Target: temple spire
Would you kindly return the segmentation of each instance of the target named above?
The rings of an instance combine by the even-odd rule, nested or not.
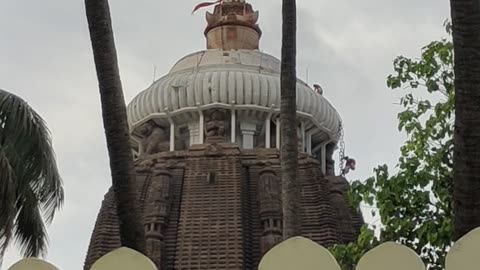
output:
[[[205,32],[207,40],[207,49],[212,49],[235,50],[240,49],[255,50],[259,48],[259,42],[261,35],[261,31],[257,23],[259,14],[258,11],[254,11],[251,5],[243,0],[224,0],[224,1],[216,5],[213,14],[209,12],[206,13],[207,26]]]

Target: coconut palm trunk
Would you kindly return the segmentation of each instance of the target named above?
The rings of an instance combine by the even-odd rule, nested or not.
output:
[[[451,11],[453,31],[455,84],[455,106],[456,113],[455,122],[454,145],[454,224],[455,228],[454,237],[457,239],[476,227],[480,227],[480,0],[451,0]]]
[[[122,245],[144,253],[145,247],[145,239],[142,219],[135,195],[136,187],[134,180],[134,166],[132,153],[130,147],[130,141],[125,102],[120,78],[109,7],[108,0],[85,0],[86,13],[88,22],[99,86],[102,108],[103,119],[109,156],[113,188],[116,200],[117,212],[120,223],[120,233]]]
[[[281,70],[281,110],[280,114],[281,124],[281,154],[282,188],[283,216],[283,235],[285,239],[300,235],[299,198],[299,186],[297,177],[298,167],[298,160],[297,162],[298,150],[297,123],[296,116],[296,15],[296,4],[295,0],[283,0],[283,16]]]

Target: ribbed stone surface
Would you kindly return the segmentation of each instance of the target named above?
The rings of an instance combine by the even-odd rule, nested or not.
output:
[[[128,118],[132,129],[151,117],[159,117],[176,116],[184,114],[188,117],[179,117],[180,121],[186,121],[191,118],[190,114],[201,108],[221,107],[230,108],[234,105],[237,110],[280,112],[280,61],[272,56],[253,50],[235,50],[230,51],[214,50],[207,50],[190,55],[180,60],[172,69],[170,73],[155,82],[147,89],[134,98],[128,107]],[[298,116],[304,118],[308,126],[316,127],[313,136],[331,139],[337,142],[339,134],[340,117],[332,105],[322,96],[314,91],[300,79],[297,84],[297,106]],[[183,124],[179,122],[175,124]]]

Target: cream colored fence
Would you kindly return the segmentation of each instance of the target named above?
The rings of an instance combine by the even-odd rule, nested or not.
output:
[[[294,237],[276,246],[265,255],[260,263],[259,270],[341,270],[335,259],[328,250],[308,239],[301,237]],[[358,265],[356,270],[425,270],[425,266],[417,254],[412,250],[404,246],[390,242],[379,246],[363,256]],[[471,232],[456,243],[447,255],[446,264],[446,270],[480,270],[480,228]],[[153,263],[146,257],[139,253],[127,248],[120,248],[106,255],[95,263],[91,270],[157,270]],[[60,270],[51,264],[41,260],[32,258],[22,260],[10,267],[9,270]]]

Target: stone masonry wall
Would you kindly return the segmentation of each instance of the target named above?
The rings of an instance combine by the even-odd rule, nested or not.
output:
[[[213,144],[193,145],[188,151],[165,152],[137,162],[137,195],[145,221],[145,227],[147,234],[147,254],[161,270],[208,270],[223,269],[256,270],[260,259],[272,246],[281,241],[281,197],[279,193],[281,189],[281,171],[278,149],[260,149],[240,150],[236,145],[224,143]],[[301,186],[301,223],[302,235],[324,246],[352,241],[356,238],[363,223],[361,214],[347,205],[345,191],[348,186],[346,179],[335,177],[326,177],[322,174],[319,161],[300,153],[299,158],[299,179]],[[105,197],[92,236],[84,268],[88,270],[97,259],[120,246],[118,223],[113,192],[110,190]]]

